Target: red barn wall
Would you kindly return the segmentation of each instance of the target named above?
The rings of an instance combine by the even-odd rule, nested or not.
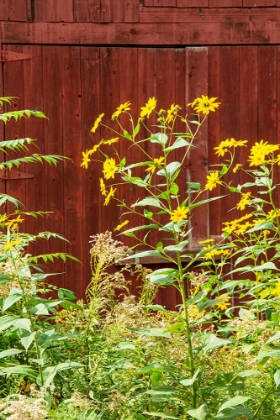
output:
[[[16,124],[9,124],[0,131],[0,138],[35,137],[42,153],[55,153],[70,156],[70,160],[56,168],[30,164],[21,170],[32,175],[33,179],[8,180],[0,179],[0,190],[14,195],[25,203],[27,210],[46,210],[54,213],[45,219],[27,219],[24,228],[29,231],[49,230],[64,234],[70,243],[40,243],[35,251],[44,252],[66,251],[74,255],[83,263],[56,264],[54,271],[66,273],[53,279],[57,284],[75,290],[81,298],[90,279],[89,260],[89,236],[115,228],[120,216],[113,203],[104,206],[99,194],[100,167],[93,164],[87,172],[80,167],[81,152],[107,133],[89,134],[94,118],[103,111],[110,115],[120,103],[130,100],[138,111],[150,96],[156,96],[160,107],[167,108],[173,101],[184,107],[196,95],[218,96],[222,103],[220,110],[211,116],[199,140],[199,147],[193,154],[182,176],[182,183],[189,178],[203,181],[212,164],[218,163],[212,149],[224,138],[233,137],[254,142],[263,138],[274,143],[279,142],[280,62],[280,0],[29,0],[2,0],[0,4],[0,48],[2,52],[0,70],[0,95],[17,96],[13,104],[14,109],[29,108],[42,110],[50,117],[48,121],[23,120]],[[193,222],[196,228],[189,247],[195,248],[199,239],[220,235],[222,220],[238,217],[236,212],[227,212],[236,204],[234,197],[217,204],[201,208]],[[177,303],[177,295],[168,293],[160,296],[160,302],[172,306]],[[236,173],[235,182],[243,182],[242,174]],[[243,149],[237,157],[240,162],[245,160]],[[127,196],[131,193],[124,188],[120,194]]]

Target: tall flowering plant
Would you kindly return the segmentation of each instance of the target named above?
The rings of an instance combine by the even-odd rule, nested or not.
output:
[[[135,252],[134,258],[149,257],[159,257],[172,267],[155,270],[149,276],[150,281],[156,284],[175,287],[180,293],[182,300],[182,312],[181,316],[188,345],[189,366],[191,377],[196,376],[196,369],[193,352],[192,334],[188,310],[191,301],[186,298],[186,282],[189,277],[189,268],[201,254],[194,255],[188,252],[189,235],[192,229],[190,222],[195,209],[219,197],[202,199],[204,193],[213,189],[217,184],[221,183],[221,175],[219,171],[210,171],[204,186],[192,181],[187,182],[187,192],[180,190],[178,181],[191,150],[195,145],[197,135],[210,112],[214,112],[220,105],[216,98],[209,98],[203,95],[189,104],[191,118],[187,115],[181,115],[181,107],[175,103],[167,110],[161,109],[157,110],[157,101],[155,97],[150,97],[145,106],[141,107],[139,118],[134,122],[131,112],[132,103],[126,102],[118,107],[111,117],[116,127],[111,129],[104,121],[104,113],[100,114],[94,123],[91,132],[95,133],[101,125],[113,132],[113,137],[103,139],[94,145],[83,153],[81,166],[87,169],[90,162],[94,160],[94,155],[98,150],[103,157],[102,168],[103,175],[100,179],[100,191],[104,199],[104,205],[108,205],[112,199],[122,208],[126,216],[131,214],[142,218],[143,222],[140,226],[129,227],[129,219],[122,220],[115,230],[120,231],[126,236],[134,238],[137,247],[141,244],[141,250]],[[124,184],[132,184],[144,192],[144,197],[133,202],[118,197],[117,189]],[[143,161],[127,162],[125,157],[120,156],[117,146],[120,141],[128,141],[128,146],[136,148],[142,153]],[[163,239],[153,245],[149,239],[149,233],[155,230],[162,232]],[[193,401],[193,408],[197,405],[196,384],[194,379],[192,387]],[[153,127],[149,129],[147,122],[154,113],[157,121]],[[177,120],[183,125],[184,130],[179,132],[174,130]],[[141,128],[148,134],[144,139],[140,136]],[[105,146],[110,146],[110,152],[105,151]],[[174,155],[181,156],[180,160],[174,159]],[[235,145],[243,145],[237,141]],[[153,149],[153,154],[148,151]],[[146,234],[141,236],[141,231]]]
[[[98,151],[103,158],[101,162],[103,175],[100,179],[100,190],[106,206],[114,199],[125,217],[114,229],[135,241],[135,245],[131,247],[135,258],[150,257],[161,258],[167,267],[155,270],[147,275],[151,282],[158,285],[175,287],[179,291],[182,302],[177,324],[170,327],[169,332],[183,334],[187,348],[185,367],[188,376],[178,381],[178,386],[190,389],[191,403],[184,412],[189,417],[201,420],[212,418],[200,389],[207,378],[207,369],[202,367],[201,352],[206,359],[214,352],[230,352],[230,356],[250,353],[248,369],[237,373],[227,372],[228,384],[223,374],[217,376],[212,389],[222,389],[230,393],[213,418],[228,419],[246,418],[255,419],[260,418],[263,406],[280,384],[280,370],[268,368],[272,384],[262,400],[254,402],[249,408],[243,405],[253,397],[239,394],[243,388],[239,378],[249,378],[261,375],[259,369],[278,352],[270,345],[280,337],[277,331],[280,287],[279,272],[276,261],[279,257],[279,210],[275,202],[275,186],[272,178],[280,162],[279,147],[262,140],[254,144],[249,150],[247,165],[243,162],[235,162],[237,148],[246,148],[249,141],[230,138],[222,141],[214,150],[221,161],[217,170],[210,170],[203,185],[195,180],[182,181],[182,174],[200,131],[208,115],[218,109],[220,104],[217,100],[203,95],[188,104],[190,110],[187,115],[181,115],[181,107],[175,103],[167,110],[157,108],[157,99],[153,97],[141,108],[139,118],[134,122],[131,113],[132,104],[128,102],[121,104],[111,116],[113,129],[105,123],[105,114],[101,113],[95,121],[91,131],[95,134],[100,125],[114,134],[101,140],[83,153],[81,166],[87,169]],[[207,196],[218,186],[237,197],[235,209],[241,214],[239,218],[223,222],[221,240],[218,244],[211,238],[204,239],[198,252],[190,252],[190,237],[193,229],[192,220],[197,208],[224,196]],[[226,181],[225,175],[233,177],[239,171],[244,171],[248,181],[241,185]],[[136,151],[129,161],[119,152],[119,142],[128,142],[128,146]],[[121,198],[117,191],[125,185],[140,189],[139,194],[129,195],[127,199]],[[270,334],[264,335],[262,321],[264,314],[270,319]],[[176,418],[160,412],[148,412],[144,414],[165,418]],[[150,234],[156,231],[163,234],[156,244]],[[130,227],[130,215],[143,222]],[[207,271],[192,272],[194,263]],[[250,301],[241,304],[243,296],[250,295]],[[241,298],[240,303],[235,305],[235,296]],[[260,353],[253,359],[256,349],[260,347]],[[261,335],[263,340],[257,344],[256,337]],[[252,340],[254,344],[248,349],[248,340]],[[151,308],[164,310],[157,305]],[[149,119],[157,123],[148,124]],[[165,393],[160,387],[157,392]],[[143,159],[137,158],[141,152]]]

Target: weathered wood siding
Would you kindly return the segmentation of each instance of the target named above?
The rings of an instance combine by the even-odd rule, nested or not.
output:
[[[16,124],[9,124],[0,131],[1,138],[17,138],[25,135],[36,138],[41,152],[67,155],[70,159],[56,168],[30,164],[21,170],[34,175],[34,179],[0,180],[0,189],[14,195],[26,204],[26,210],[43,210],[54,212],[45,219],[28,219],[23,227],[29,231],[48,230],[64,234],[71,243],[40,243],[38,252],[65,251],[71,253],[81,260],[82,264],[71,262],[55,265],[55,271],[67,273],[54,279],[58,285],[75,290],[81,297],[90,278],[89,261],[89,236],[107,230],[113,230],[118,223],[119,212],[112,203],[105,207],[99,194],[100,165],[93,165],[86,171],[80,168],[81,152],[108,134],[102,130],[96,135],[89,133],[94,120],[102,111],[110,116],[119,104],[129,99],[138,112],[150,96],[156,96],[160,107],[166,108],[175,102],[183,107],[197,95],[204,94],[218,97],[222,103],[220,110],[211,116],[197,141],[199,147],[193,152],[180,181],[181,186],[189,179],[204,182],[207,172],[217,160],[212,149],[223,139],[233,137],[254,142],[263,138],[275,143],[279,142],[280,60],[280,0],[110,0],[1,0],[0,5],[0,50],[30,55],[28,60],[6,61],[4,56],[0,69],[0,95],[18,96],[13,105],[15,109],[28,108],[43,110],[50,120],[23,120]],[[223,200],[221,206],[216,203],[199,209],[193,221],[195,227],[190,246],[195,247],[198,241],[210,235],[220,235],[222,219],[237,217],[236,212],[227,213],[235,204],[235,196]],[[161,302],[173,306],[177,303],[177,295],[169,292],[161,297]],[[137,192],[126,187],[120,191],[121,197],[137,197]],[[237,159],[244,163],[246,150],[241,147]],[[129,159],[129,153],[121,143],[119,151]],[[236,183],[244,181],[239,171],[234,177]],[[160,238],[155,233],[151,241],[155,242]],[[218,187],[213,193],[224,193]]]

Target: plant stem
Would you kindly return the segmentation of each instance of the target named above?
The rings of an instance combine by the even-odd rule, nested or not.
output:
[[[180,253],[177,253],[177,261],[179,273],[178,281],[179,289],[181,295],[185,325],[186,337],[188,348],[189,357],[190,365],[191,377],[193,377],[195,372],[194,359],[192,342],[191,331],[189,321],[188,310],[187,299],[185,290],[183,270],[182,265]],[[196,408],[197,397],[196,386],[197,384],[193,383],[192,388],[192,404],[193,408]]]
[[[272,386],[265,395],[264,397],[261,401],[258,408],[257,409],[254,413],[253,418],[252,416],[252,420],[256,419],[264,403],[270,394],[272,390],[273,390],[275,386],[273,384]]]

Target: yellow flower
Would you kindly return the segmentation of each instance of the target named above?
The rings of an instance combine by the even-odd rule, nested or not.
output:
[[[177,114],[178,110],[180,109],[179,105],[172,104],[170,108],[167,112],[166,121],[168,123],[172,122]]]
[[[256,166],[263,165],[266,161],[265,154],[258,153],[258,154],[251,155],[248,160],[250,163],[249,167],[250,166]]]
[[[242,164],[236,164],[236,165],[233,169],[233,173],[235,173],[240,169],[242,168]]]
[[[5,252],[6,251],[10,249],[16,245],[22,242],[22,238],[19,238],[19,239],[12,241],[8,242],[3,248]]]
[[[93,126],[91,130],[91,132],[95,133],[100,124],[102,119],[104,115],[104,113],[102,113],[102,115],[101,113],[95,121]]]
[[[198,98],[195,99],[192,103],[188,104],[192,107],[193,107],[196,112],[200,112],[206,115],[207,115],[211,112],[209,111],[215,112],[215,110],[219,107],[220,103],[221,102],[215,102],[217,98],[216,97],[208,98],[208,96],[202,95],[202,97]]]
[[[212,189],[216,187],[217,184],[221,184],[222,183],[219,179],[219,172],[217,171],[213,172],[212,172],[208,175],[207,176],[207,182],[205,186],[205,189],[211,191],[212,191]]]
[[[108,205],[112,197],[114,197],[114,194],[116,190],[116,187],[114,190],[113,188],[111,185],[110,190],[105,199],[104,204],[104,205]]]
[[[251,193],[249,192],[245,193],[244,192],[241,196],[241,199],[237,205],[237,209],[242,210],[244,210],[246,206],[247,205],[248,205],[250,201],[250,197]]]
[[[217,296],[216,299],[223,299],[222,301],[215,304],[220,310],[225,311],[229,306],[230,308],[231,304],[229,301],[230,300],[228,295],[227,294],[223,294],[225,295]]]
[[[18,223],[20,223],[24,221],[25,220],[21,218],[19,214],[16,219],[9,220],[9,221],[5,223],[5,226],[9,229],[16,229],[18,225]]]
[[[157,99],[156,101],[155,97],[151,97],[153,98],[149,98],[147,103],[146,103],[144,107],[141,107],[140,119],[146,116],[149,117],[152,111],[156,108],[157,103]]]
[[[280,295],[280,281],[278,281],[275,286],[273,293],[273,294]]]
[[[88,164],[91,160],[90,161],[89,155],[91,154],[89,150],[85,151],[87,152],[82,152],[82,162],[80,166],[85,168],[88,169]]]
[[[114,138],[104,141],[103,140],[103,144],[110,145],[114,143],[118,142],[119,138],[117,137],[118,138]]]
[[[206,239],[198,242],[200,243],[198,244],[205,244],[216,241],[213,239]]]
[[[219,146],[215,147],[214,146],[215,154],[217,154],[219,156],[224,156],[227,151],[228,153],[228,148],[230,147],[230,143],[229,139],[227,139],[220,142]]]
[[[148,172],[154,173],[157,167],[163,165],[164,163],[164,157],[159,157],[161,158],[154,158],[153,160],[154,164],[147,166],[149,167],[145,170]]]
[[[187,219],[187,214],[189,213],[189,209],[184,206],[178,206],[177,209],[172,212],[171,211],[171,216],[170,220],[178,223],[179,222],[185,219]]]
[[[103,171],[105,179],[108,179],[113,178],[113,180],[118,169],[118,166],[117,166],[114,158],[107,158],[103,164]]]
[[[120,230],[130,222],[127,220],[125,220],[125,221],[118,225],[116,227],[114,230],[114,231],[118,231]]]
[[[241,224],[237,226],[237,228],[234,233],[235,233],[236,236],[243,235],[245,234],[247,230],[253,226],[253,224],[249,222],[245,222],[245,223],[241,225]]]
[[[105,196],[107,195],[106,187],[104,182],[103,178],[101,178],[99,179],[100,183],[100,190],[102,195]]]
[[[218,145],[220,146],[215,147],[214,150],[216,149],[216,151],[215,153],[219,155],[217,156],[224,156],[225,153],[228,152],[228,148],[232,147],[245,146],[248,141],[246,140],[236,140],[233,138],[229,139],[227,139],[223,141]]]
[[[131,108],[131,102],[128,101],[123,104],[120,105],[117,109],[112,115],[111,119],[114,120],[118,118],[120,114],[129,111]]]
[[[88,150],[88,156],[89,156],[95,153],[104,142],[104,140],[101,140],[98,144],[94,145],[91,149]]]

